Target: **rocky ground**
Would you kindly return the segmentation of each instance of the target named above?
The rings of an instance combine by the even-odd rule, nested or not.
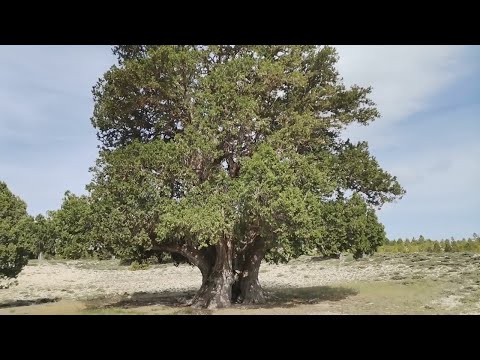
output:
[[[300,307],[316,303],[319,313],[475,313],[480,311],[480,254],[455,253],[450,254],[380,254],[357,261],[348,258],[344,260],[324,260],[313,257],[303,257],[285,265],[261,264],[260,277],[261,284],[273,293],[279,307],[285,308],[286,302]],[[170,264],[155,265],[148,269],[133,271],[126,266],[120,266],[116,260],[106,261],[81,260],[77,261],[31,261],[18,277],[18,284],[7,289],[0,289],[0,310],[10,309],[14,306],[55,301],[74,301],[93,302],[97,299],[113,299],[124,306],[129,299],[148,294],[150,300],[136,305],[153,305],[152,298],[169,294],[181,303],[182,296],[187,297],[200,287],[201,277],[198,269],[187,265],[174,266]],[[399,295],[405,303],[394,305]],[[311,309],[305,308],[307,314]]]

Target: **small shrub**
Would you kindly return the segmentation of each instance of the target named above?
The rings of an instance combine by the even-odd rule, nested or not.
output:
[[[145,270],[150,268],[150,265],[145,263],[140,263],[136,261],[133,261],[130,266],[129,270],[134,271],[141,270]]]
[[[159,259],[159,258],[155,256],[152,256],[150,257],[145,260],[145,264],[152,265],[153,265],[161,263],[161,259]]]

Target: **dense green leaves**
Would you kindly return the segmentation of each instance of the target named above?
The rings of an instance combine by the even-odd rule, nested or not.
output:
[[[368,202],[373,205],[379,206],[386,202],[389,202],[405,193],[397,181],[395,177],[382,170],[375,158],[370,155],[368,151],[368,145],[365,141],[354,145],[347,141],[343,146],[334,159],[334,175],[339,179],[340,191],[341,194],[343,189],[349,189],[363,195]]]
[[[5,183],[0,181],[0,277],[13,278],[17,276],[28,261],[27,251],[22,244],[28,229],[28,225],[31,220],[26,211],[26,204],[18,197],[12,194]]]
[[[336,201],[328,203],[323,213],[327,229],[325,237],[325,241],[320,245],[325,255],[334,255],[339,254],[345,251],[350,251],[357,258],[367,255],[371,255],[376,251],[378,247],[384,244],[386,240],[386,236],[383,225],[379,223],[373,209],[367,206],[364,200],[356,193],[351,199],[344,201]]]
[[[49,211],[46,216],[38,215],[33,219],[29,218],[26,224],[22,244],[28,251],[29,258],[54,257],[68,259],[76,259],[89,257],[93,256],[103,258],[111,257],[111,253],[108,247],[98,239],[96,231],[95,221],[98,221],[99,217],[95,215],[92,203],[90,197],[85,195],[79,196],[67,191],[64,196],[60,209],[53,211]]]
[[[52,230],[51,223],[48,218],[46,218],[42,215],[38,215],[33,219],[31,218],[27,221],[24,235],[22,239],[22,244],[27,251],[30,259],[36,258],[42,255],[49,254],[54,254],[54,239],[52,235]]]
[[[59,210],[50,212],[51,229],[50,233],[54,240],[55,255],[65,258],[72,259],[76,259],[88,256],[96,247],[95,241],[92,237],[93,222],[92,217],[92,209],[90,205],[90,199],[86,196],[77,196],[67,191],[65,194],[61,208]]]

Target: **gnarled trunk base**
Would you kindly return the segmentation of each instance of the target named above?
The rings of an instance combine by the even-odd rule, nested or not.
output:
[[[239,303],[247,305],[254,304],[265,304],[268,296],[261,286],[258,279],[258,275],[254,273],[249,276],[248,274],[240,274],[235,280],[234,275],[227,271],[222,272],[216,272],[204,277],[202,285],[197,293],[189,303],[189,305],[195,308],[204,308],[213,309],[229,307],[234,303]]]
[[[202,285],[188,305],[197,308],[207,308],[211,309],[229,307],[232,303],[253,304],[261,304],[266,302],[266,294],[260,285],[258,278],[260,265],[265,252],[264,241],[260,238],[251,245],[237,263],[234,258],[234,249],[231,239],[224,238],[208,249],[202,252],[196,249],[189,249],[187,245],[179,247],[162,245],[159,249],[178,253],[186,258],[193,264],[198,266],[202,274]]]
[[[200,289],[191,301],[190,306],[197,308],[203,308],[214,309],[227,307],[231,305],[232,294],[233,274],[227,271],[215,272],[209,275],[204,281]]]
[[[262,259],[263,259],[265,251],[265,242],[259,237],[248,250],[245,254],[244,262],[242,268],[242,270],[238,277],[234,294],[236,296],[234,301],[244,304],[262,304],[266,302],[266,294],[260,285],[258,277]]]
[[[267,295],[259,283],[258,276],[245,276],[245,277],[241,274],[234,286],[235,291],[233,300],[238,303],[247,304],[245,305],[254,304],[262,304],[266,303]]]

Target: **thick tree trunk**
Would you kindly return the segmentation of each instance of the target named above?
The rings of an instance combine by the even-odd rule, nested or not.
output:
[[[257,239],[246,252],[242,271],[239,275],[234,286],[234,301],[245,304],[260,304],[266,302],[266,296],[264,291],[260,285],[258,277],[261,263],[265,253],[265,242],[261,239]]]
[[[236,302],[247,304],[257,304],[266,302],[265,293],[261,287],[258,278],[260,265],[265,253],[265,242],[261,239],[256,239],[244,252],[241,263],[236,274],[234,270],[234,252],[232,241],[224,238],[215,245],[203,250],[199,250],[187,245],[167,245],[155,246],[158,250],[178,253],[186,257],[189,261],[200,269],[202,276],[202,285],[190,303],[191,307],[204,308],[220,308],[227,307]]]
[[[215,263],[211,271],[201,269],[203,281],[200,289],[192,300],[191,305],[192,307],[213,309],[216,308],[221,308],[230,306],[232,302],[232,286],[234,281],[233,264],[233,249],[231,239],[224,239],[215,245],[216,251]]]
[[[265,293],[260,284],[258,278],[258,269],[252,272],[247,272],[240,274],[238,281],[238,297],[236,301],[243,304],[262,304],[266,302],[266,297]]]
[[[191,302],[191,307],[202,308],[207,308],[211,309],[227,307],[231,305],[233,275],[227,271],[214,271],[205,279],[200,289]]]

